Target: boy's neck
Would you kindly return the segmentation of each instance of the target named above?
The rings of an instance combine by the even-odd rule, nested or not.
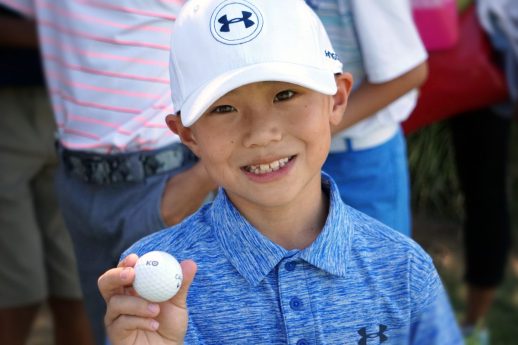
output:
[[[252,225],[273,242],[288,250],[297,249],[303,249],[311,245],[322,231],[328,215],[330,199],[320,186],[319,190],[313,193],[314,197],[310,198],[303,197],[299,202],[294,202],[289,205],[267,209],[248,209],[244,210],[241,206],[240,211]]]

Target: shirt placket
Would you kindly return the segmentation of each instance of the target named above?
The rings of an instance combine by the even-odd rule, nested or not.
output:
[[[292,257],[283,259],[279,265],[278,274],[278,278],[280,301],[286,332],[287,343],[291,345],[305,345],[316,344],[315,329],[315,322],[311,308],[309,291],[307,285],[307,280],[305,276],[304,267],[308,263]]]

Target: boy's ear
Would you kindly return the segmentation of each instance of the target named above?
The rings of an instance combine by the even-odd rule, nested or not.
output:
[[[337,86],[337,90],[336,94],[332,96],[333,98],[333,106],[331,118],[330,120],[333,126],[339,124],[342,119],[344,113],[347,106],[348,98],[350,94],[352,88],[353,78],[350,73],[341,73],[343,74],[336,75],[335,78]]]
[[[197,143],[193,135],[191,128],[183,126],[181,119],[179,115],[170,114],[166,116],[166,122],[170,130],[179,136],[183,144],[187,146],[196,154]]]

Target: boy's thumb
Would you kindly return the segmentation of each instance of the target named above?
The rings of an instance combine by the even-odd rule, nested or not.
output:
[[[195,262],[191,260],[185,260],[180,263],[182,270],[183,276],[182,285],[177,293],[170,301],[177,306],[182,308],[186,308],[186,301],[188,293],[189,288],[193,280],[197,270],[197,266]]]

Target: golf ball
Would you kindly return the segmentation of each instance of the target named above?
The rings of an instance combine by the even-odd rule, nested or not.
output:
[[[183,278],[182,270],[178,261],[171,255],[166,252],[160,251],[151,251],[141,256],[134,267],[135,271],[135,277],[133,287],[140,296],[149,301],[154,302],[163,302],[168,300],[174,296],[178,291],[181,285]]]

